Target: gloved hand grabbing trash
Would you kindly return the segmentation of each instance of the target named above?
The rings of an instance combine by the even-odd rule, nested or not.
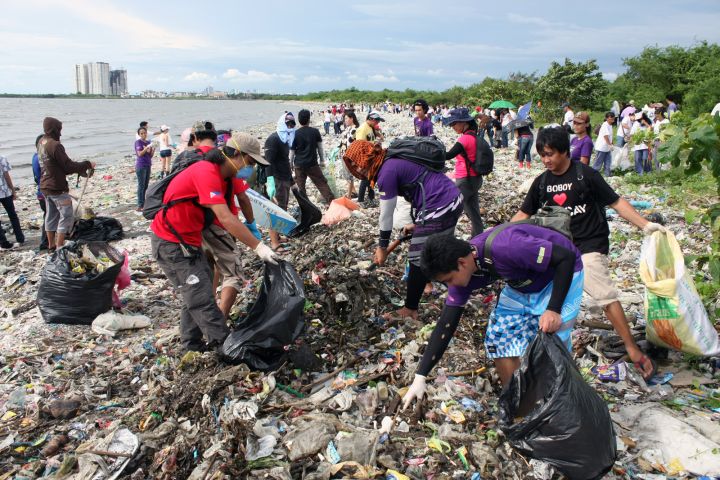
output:
[[[414,380],[406,393],[403,398],[403,409],[405,409],[411,404],[414,399],[420,400],[425,394],[427,389],[426,384],[426,377],[422,375],[415,374]]]
[[[281,259],[279,255],[266,245],[261,242],[255,247],[254,252],[264,261],[270,263],[277,266],[277,261]]]
[[[657,223],[652,222],[648,222],[643,228],[643,232],[647,235],[649,235],[655,232],[658,232],[665,233],[666,231],[665,227]]]
[[[255,221],[251,222],[244,222],[245,225],[255,237],[256,239],[261,240],[262,238],[261,232],[259,230],[256,225]]]

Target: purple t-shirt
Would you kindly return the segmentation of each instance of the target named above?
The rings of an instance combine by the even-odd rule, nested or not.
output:
[[[588,159],[591,157],[593,149],[593,142],[588,134],[581,139],[575,136],[570,143],[570,159],[574,161],[580,161],[581,157],[588,157]]]
[[[530,224],[518,224],[506,228],[494,238],[491,249],[491,256],[496,272],[506,281],[529,281],[527,285],[513,288],[523,293],[537,293],[546,287],[553,279],[555,271],[549,265],[553,246],[558,245],[575,253],[576,258],[573,272],[580,272],[583,268],[580,251],[573,245],[571,240],[559,233],[549,229]],[[449,286],[445,303],[449,306],[464,306],[474,290],[481,288],[493,282],[494,278],[477,272],[472,277],[468,285],[464,287]],[[469,241],[477,253],[477,262],[481,262],[485,241],[493,229],[489,229]]]
[[[402,195],[400,191],[401,186],[410,184],[418,180],[426,168],[411,161],[395,158],[385,160],[379,172],[377,182],[381,200],[389,200]],[[424,208],[427,212],[444,208],[456,200],[460,193],[454,183],[444,173],[429,170],[423,181],[425,203]],[[412,200],[412,206],[417,209],[423,207],[421,188],[416,187]]]
[[[136,161],[135,168],[139,168],[150,167],[152,164],[152,155],[149,151],[142,155],[139,154],[145,147],[152,142],[145,140],[139,139],[135,141]]]
[[[421,120],[417,117],[414,118],[415,134],[417,136],[429,136],[433,135],[433,126],[432,122],[429,117],[425,117],[425,119]]]

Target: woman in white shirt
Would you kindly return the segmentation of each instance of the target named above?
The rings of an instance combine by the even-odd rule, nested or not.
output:
[[[635,170],[637,174],[642,175],[651,171],[652,169],[649,163],[648,158],[649,151],[648,146],[645,142],[636,142],[633,147],[635,164]],[[633,137],[638,131],[645,131],[653,127],[648,117],[644,114],[636,115],[636,119],[632,126],[630,133]]]

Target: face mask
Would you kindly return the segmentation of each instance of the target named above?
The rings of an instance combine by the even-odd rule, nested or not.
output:
[[[254,170],[254,166],[246,166],[237,171],[237,172],[235,176],[236,178],[245,179],[249,178],[252,174]]]

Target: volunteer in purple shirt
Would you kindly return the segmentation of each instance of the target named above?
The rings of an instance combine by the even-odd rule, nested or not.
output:
[[[456,186],[442,173],[415,162],[399,158],[385,158],[386,151],[380,146],[368,141],[356,140],[348,148],[343,158],[348,169],[356,178],[369,180],[371,185],[377,183],[380,193],[379,243],[375,253],[375,262],[380,265],[384,264],[387,258],[387,251],[393,226],[393,216],[398,196],[404,197],[411,205],[411,212],[414,223],[406,228],[412,235],[408,256],[410,265],[404,307],[394,312],[385,314],[383,318],[387,321],[393,322],[409,318],[417,319],[419,302],[426,284],[430,281],[420,269],[420,256],[427,238],[433,234],[452,235],[462,210],[462,197]],[[433,139],[443,149],[442,143]]]
[[[589,166],[589,160],[592,154],[594,146],[590,134],[592,129],[588,112],[580,112],[575,115],[573,122],[573,127],[575,134],[570,143],[570,159],[575,162],[579,161]]]
[[[433,135],[433,125],[431,120],[427,115],[429,111],[429,104],[423,99],[418,99],[413,106],[416,115],[414,119],[415,136],[429,136]]]
[[[572,330],[579,311],[583,289],[583,268],[580,252],[566,236],[553,230],[530,224],[505,223],[486,231],[467,242],[453,237],[432,236],[427,241],[421,259],[422,269],[429,277],[448,284],[448,293],[443,310],[420,362],[413,382],[403,400],[406,407],[416,398],[421,398],[425,392],[425,378],[443,355],[457,327],[466,303],[473,292],[492,283],[499,278],[507,282],[491,315],[485,337],[486,356],[493,359],[498,374],[504,386],[508,385],[513,373],[520,365],[520,358],[539,330],[556,335],[570,351]]]
[[[136,162],[135,167],[138,185],[137,188],[137,211],[142,211],[144,204],[145,194],[149,184],[152,161],[154,150],[150,141],[147,140],[147,129],[142,127],[137,130],[139,139],[135,141]]]

